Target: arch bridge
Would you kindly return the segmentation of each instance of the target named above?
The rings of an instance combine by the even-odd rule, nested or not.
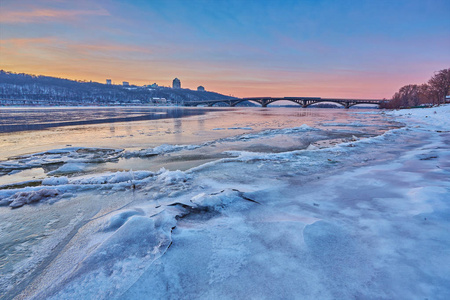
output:
[[[203,105],[212,106],[218,103],[223,103],[231,107],[233,107],[242,102],[246,101],[250,101],[258,103],[263,107],[267,107],[268,105],[277,101],[290,101],[298,104],[305,108],[311,105],[324,102],[328,102],[337,103],[347,108],[359,104],[371,104],[380,106],[382,104],[388,102],[387,100],[371,99],[358,99],[336,98],[305,97],[252,97],[248,98],[225,99],[219,100],[212,100],[192,101],[183,103],[186,106],[192,106]]]

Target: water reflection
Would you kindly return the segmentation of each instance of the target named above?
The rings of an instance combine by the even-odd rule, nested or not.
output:
[[[69,126],[88,125],[109,123],[142,121],[162,119],[175,119],[188,116],[203,115],[211,109],[200,108],[202,109],[174,107],[166,108],[150,108],[142,107],[140,108],[125,108],[121,109],[113,108],[71,109],[64,108],[58,109],[24,109],[4,109],[0,110],[0,133],[37,130],[42,130],[54,127]],[[115,132],[113,124],[110,132]]]
[[[205,120],[203,118],[199,118],[197,122],[198,127],[198,131],[203,131],[204,129],[204,124]]]

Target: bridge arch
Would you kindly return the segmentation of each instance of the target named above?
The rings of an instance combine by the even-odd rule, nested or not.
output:
[[[234,107],[238,104],[246,101],[253,103],[256,103],[260,105],[262,105],[262,102],[260,100],[252,99],[241,99],[237,101],[230,101],[231,103],[230,107]]]
[[[305,106],[304,104],[304,107],[308,107],[315,104],[327,103],[332,104],[330,103],[334,104],[338,104],[342,106],[347,108],[348,107],[345,102],[333,101],[312,101],[308,102]]]
[[[281,99],[274,99],[268,100],[263,104],[261,105],[266,106],[267,106],[275,102],[282,101],[289,101],[297,104],[301,106],[303,106],[303,102],[302,104],[301,100],[289,99],[279,98]]]
[[[357,103],[351,103],[347,106],[350,107],[362,104],[375,105],[379,107],[381,106],[381,103],[372,103],[366,102],[368,103],[359,102]]]

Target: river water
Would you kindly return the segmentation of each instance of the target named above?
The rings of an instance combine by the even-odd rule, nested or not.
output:
[[[54,299],[165,298],[243,298],[250,290],[254,298],[285,298],[302,295],[304,299],[323,298],[375,297],[391,286],[385,279],[393,276],[396,269],[387,262],[395,255],[373,245],[393,244],[400,236],[395,232],[404,220],[391,219],[391,215],[374,215],[371,211],[380,207],[379,197],[393,200],[399,194],[382,186],[383,177],[372,177],[363,171],[358,175],[345,173],[398,159],[405,149],[424,145],[426,135],[420,132],[402,134],[402,125],[378,110],[295,108],[137,108],[1,108],[0,132],[0,298]],[[344,179],[351,183],[346,192],[336,190],[336,184]],[[407,268],[409,259],[418,259],[414,253],[396,265]],[[372,225],[380,222],[387,234],[379,234]],[[379,298],[391,298],[399,295],[386,293]],[[371,188],[360,186],[360,182],[373,184]],[[410,289],[410,283],[402,282],[404,289]],[[395,205],[388,201],[382,205]]]
[[[356,137],[368,137],[376,135],[399,125],[378,114],[363,114],[363,110],[323,109],[280,108],[157,108],[137,107],[133,108],[15,108],[0,110],[0,161],[15,157],[57,149],[74,147],[121,149],[128,151],[136,151],[158,147],[164,145],[197,145],[206,144],[197,151],[180,152],[156,157],[141,155],[132,155],[109,161],[101,164],[91,163],[60,173],[66,175],[90,173],[109,171],[144,170],[156,171],[163,167],[170,170],[184,170],[224,157],[224,151],[282,152],[303,149],[311,145],[325,147]],[[29,180],[46,178],[51,167],[60,165],[56,163],[45,168],[27,168],[23,171],[5,170],[0,178],[0,185]],[[320,133],[288,134],[276,130],[299,127],[303,125],[321,129]],[[257,137],[258,132],[267,132]]]
[[[260,152],[280,152],[305,148],[310,144],[325,146],[350,137],[355,134],[367,137],[376,135],[399,125],[378,114],[363,114],[364,110],[321,109],[279,108],[162,108],[133,107],[132,108],[1,108],[0,113],[0,161],[13,157],[70,147],[104,148],[123,149],[130,151],[152,148],[163,145],[196,145],[216,141],[214,147],[219,149],[202,149],[202,153],[173,162],[169,159],[161,161],[154,158],[137,162],[131,159],[118,161],[104,167],[110,170],[128,170],[144,164],[146,169],[154,170],[163,167],[170,169],[185,169],[202,163],[204,159],[209,160],[226,150],[244,150]],[[323,130],[322,134],[313,137],[277,134],[267,134],[247,142],[245,134],[253,135],[263,131],[297,127],[307,125]],[[0,177],[0,184],[10,181],[7,177]]]

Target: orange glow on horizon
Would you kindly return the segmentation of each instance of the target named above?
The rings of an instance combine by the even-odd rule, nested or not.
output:
[[[112,79],[113,84],[121,85],[123,81],[128,81],[130,84],[140,86],[156,83],[161,86],[171,87],[173,78],[177,77],[181,79],[182,88],[188,88],[194,91],[200,85],[204,86],[206,90],[236,97],[255,97],[259,96],[278,97],[298,96],[313,97],[359,98],[376,99],[389,98],[396,91],[398,86],[403,84],[400,82],[396,83],[386,79],[379,83],[389,85],[392,91],[391,94],[381,91],[375,91],[373,82],[366,82],[364,79],[354,82],[358,89],[351,89],[338,79],[334,79],[333,84],[321,81],[315,82],[312,80],[307,83],[283,82],[262,83],[260,82],[241,82],[234,80],[223,80],[211,77],[200,79],[190,78],[186,79],[182,76],[174,75],[168,78],[158,77],[158,75],[149,76],[150,80],[140,79],[137,77],[135,72],[129,71],[129,76],[124,76],[123,72],[110,73],[106,76],[92,70],[88,72],[81,70],[72,70],[68,72],[51,71],[49,67],[47,72],[38,71],[46,68],[38,65],[36,69],[26,68],[13,70],[16,73],[23,73],[56,77],[74,80],[91,81],[101,83],[106,83],[106,79]],[[365,92],[360,92],[361,88]]]
[[[162,86],[171,86],[174,77],[180,78],[183,88],[195,89],[201,84],[206,90],[237,97],[248,97],[265,96],[276,97],[295,96],[380,99],[389,98],[403,85],[413,83],[424,83],[431,74],[424,73],[421,78],[371,72],[354,70],[290,71],[284,71],[255,67],[249,68],[236,63],[199,61],[189,61],[162,59],[153,59],[168,51],[164,49],[102,42],[83,44],[51,37],[41,38],[17,38],[0,40],[0,66],[6,71],[51,76],[76,80],[83,80],[104,83],[107,78],[118,84],[126,81],[139,86],[155,83]]]

